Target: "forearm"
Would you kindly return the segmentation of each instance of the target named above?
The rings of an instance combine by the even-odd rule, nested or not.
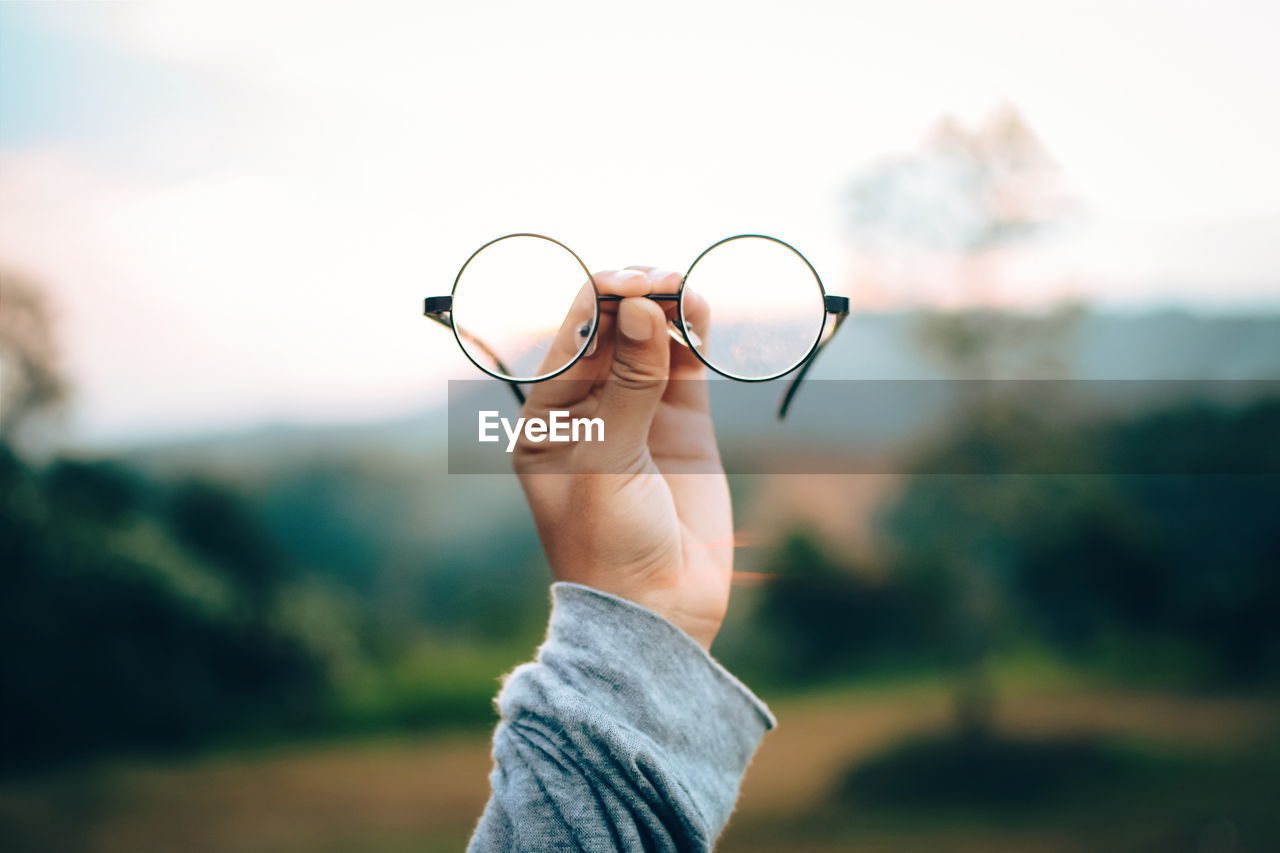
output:
[[[501,720],[494,737],[493,793],[471,843],[471,850],[708,850],[732,812],[742,775],[765,731],[776,723],[766,707],[685,633],[650,611],[613,596],[573,584],[556,584],[550,630],[535,662],[521,666],[508,677],[498,699]]]

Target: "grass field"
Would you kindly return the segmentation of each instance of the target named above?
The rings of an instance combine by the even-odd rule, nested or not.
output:
[[[719,848],[724,851],[946,850],[951,851],[1184,850],[1215,853],[1280,849],[1280,819],[1271,814],[1280,798],[1277,707],[1273,702],[1099,689],[1029,688],[1002,696],[1000,731],[1028,738],[1104,737],[1152,760],[1122,779],[1100,779],[1035,808],[918,808],[859,804],[837,794],[849,768],[907,736],[946,729],[949,705],[946,690],[935,682],[868,690],[840,690],[775,702],[781,726],[768,737],[746,779],[738,811]],[[192,853],[403,852],[461,849],[485,801],[489,760],[486,733],[468,732],[417,738],[402,737],[236,752],[184,761],[132,761],[7,782],[0,788],[0,846],[9,851],[83,851],[87,853],[145,853],[180,850]]]

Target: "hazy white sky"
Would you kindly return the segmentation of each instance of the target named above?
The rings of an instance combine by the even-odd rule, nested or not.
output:
[[[370,418],[414,409],[440,394],[445,377],[475,375],[447,333],[418,316],[421,296],[447,291],[457,268],[475,246],[504,232],[533,229],[565,240],[595,269],[645,262],[682,269],[708,243],[741,230],[774,233],[803,249],[838,293],[853,273],[841,198],[852,176],[880,157],[908,149],[945,113],[972,123],[1005,102],[1021,110],[1060,163],[1084,210],[1080,223],[1045,255],[1074,289],[1106,304],[1244,306],[1280,303],[1280,53],[1273,48],[1280,17],[1275,3],[998,2],[527,4],[0,4],[0,262],[43,279],[55,295],[69,368],[78,384],[75,432],[94,441],[286,419]],[[902,304],[946,295],[899,293]]]

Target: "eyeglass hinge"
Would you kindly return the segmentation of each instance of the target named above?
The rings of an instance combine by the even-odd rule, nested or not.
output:
[[[436,315],[451,311],[452,305],[452,295],[448,296],[440,296],[426,297],[424,303],[424,315]]]
[[[827,294],[825,297],[825,309],[827,313],[838,314],[846,314],[850,312],[849,301],[847,297]]]

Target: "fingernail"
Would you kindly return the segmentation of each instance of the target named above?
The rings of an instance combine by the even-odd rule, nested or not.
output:
[[[674,270],[656,269],[649,273],[650,280],[653,282],[661,282],[667,278],[677,274]]]
[[[633,341],[640,342],[647,341],[652,336],[653,328],[653,323],[646,309],[637,301],[640,297],[632,297],[621,301],[618,312],[618,326],[623,336]]]

